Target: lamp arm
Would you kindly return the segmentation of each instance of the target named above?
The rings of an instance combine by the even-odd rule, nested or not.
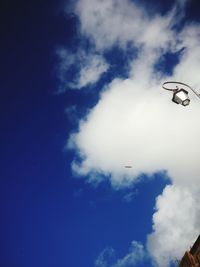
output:
[[[200,94],[196,92],[193,88],[188,85],[187,84],[188,89],[189,87],[197,97],[200,98]]]

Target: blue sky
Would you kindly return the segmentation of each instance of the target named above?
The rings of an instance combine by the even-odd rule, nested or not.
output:
[[[200,62],[200,23],[199,4],[197,0],[175,1],[132,1],[106,0],[48,1],[24,1],[3,3],[1,9],[1,78],[0,82],[1,94],[1,129],[0,134],[1,150],[0,187],[1,211],[0,266],[5,267],[65,267],[110,267],[149,266],[168,267],[173,260],[182,256],[184,251],[192,245],[200,231],[199,191],[200,155],[197,139],[200,133],[200,128],[198,124],[199,106],[198,99],[191,95],[191,103],[188,107],[172,104],[170,93],[160,89],[165,80],[176,80],[188,83],[198,89],[200,82],[199,72]],[[124,168],[125,165],[132,165],[131,169]]]

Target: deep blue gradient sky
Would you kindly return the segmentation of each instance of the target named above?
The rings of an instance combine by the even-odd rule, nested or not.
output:
[[[115,66],[121,59],[117,48],[112,52],[117,62],[113,62],[113,70],[99,82],[96,93],[92,91],[86,93],[82,91],[69,91],[58,95],[59,82],[57,76],[57,65],[56,48],[65,44],[70,50],[77,45],[78,39],[76,18],[63,12],[66,1],[12,1],[1,4],[0,14],[1,20],[0,26],[1,30],[0,55],[1,68],[0,75],[0,123],[1,127],[0,136],[0,209],[1,213],[0,228],[0,266],[5,267],[92,267],[100,252],[106,247],[113,247],[116,251],[117,257],[124,257],[133,239],[145,243],[146,235],[151,232],[153,208],[155,204],[155,199],[170,181],[161,174],[157,174],[151,179],[136,184],[132,188],[114,191],[107,181],[96,187],[86,183],[81,179],[73,177],[70,165],[74,156],[73,151],[66,151],[65,146],[69,133],[77,127],[76,119],[69,118],[65,111],[69,106],[78,105],[78,117],[83,116],[87,109],[96,103],[100,86],[104,81],[108,81],[118,70]],[[200,16],[193,0],[194,9],[190,8],[190,15]],[[135,191],[133,199],[127,202],[125,195]],[[126,76],[126,68],[122,68],[119,75]],[[167,5],[167,1],[163,1],[163,6]],[[109,53],[105,56],[110,57]]]

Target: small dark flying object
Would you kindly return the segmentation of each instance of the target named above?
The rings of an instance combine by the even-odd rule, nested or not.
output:
[[[125,168],[132,168],[132,166],[128,165],[129,166],[125,166]]]

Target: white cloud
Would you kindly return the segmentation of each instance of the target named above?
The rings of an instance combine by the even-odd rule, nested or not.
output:
[[[146,256],[143,245],[141,243],[134,241],[132,241],[131,246],[129,249],[129,252],[124,257],[119,259],[115,259],[115,251],[111,248],[107,248],[102,251],[95,262],[95,267],[122,267],[135,266],[144,260]]]
[[[196,116],[200,113],[198,101],[194,101],[186,108],[170,103],[171,94],[160,90],[160,83],[151,88],[145,88],[131,79],[123,81],[119,80],[114,81],[107,90],[103,93],[99,102],[89,114],[86,120],[80,123],[79,133],[71,137],[71,143],[77,146],[83,156],[82,163],[77,165],[74,161],[74,167],[76,171],[83,175],[87,175],[94,171],[106,174],[112,173],[111,177],[113,184],[122,183],[127,180],[132,181],[142,172],[153,173],[158,170],[167,169],[170,175],[177,177],[176,181],[182,183],[188,181],[188,176],[193,177],[193,181],[198,181],[198,174],[200,170],[199,160],[200,156],[200,150],[196,149],[196,141],[200,133],[200,127],[196,122]],[[132,169],[124,169],[127,162],[134,166]],[[182,152],[187,150],[187,154]]]
[[[172,185],[165,188],[163,194],[159,196],[156,202],[156,210],[153,217],[153,230],[148,239],[148,250],[157,265],[164,267],[169,265],[170,260],[180,256],[194,241],[195,237],[200,230],[198,222],[200,218],[198,203],[200,203],[199,185],[200,163],[199,165],[200,147],[198,141],[200,134],[200,125],[198,121],[200,114],[200,102],[194,94],[190,94],[192,99],[190,106],[186,107],[173,104],[170,99],[173,95],[161,89],[161,84],[167,79],[185,82],[196,88],[200,83],[200,77],[198,71],[200,67],[200,28],[199,24],[185,25],[179,33],[173,29],[176,22],[175,9],[163,16],[157,15],[153,17],[149,17],[146,11],[127,0],[122,2],[118,0],[97,1],[80,0],[75,8],[80,19],[82,32],[92,39],[99,53],[117,44],[123,48],[130,42],[139,50],[138,57],[132,61],[128,79],[124,80],[116,79],[104,88],[98,103],[80,123],[78,132],[72,135],[67,146],[77,149],[81,161],[74,161],[71,166],[77,174],[84,175],[90,179],[99,181],[99,174],[109,175],[112,185],[118,187],[130,184],[135,181],[141,173],[150,174],[160,170],[167,170],[171,178]],[[155,65],[163,56],[167,52],[175,52],[183,49],[180,61],[175,68],[171,77],[167,77],[165,73],[155,73]],[[124,165],[132,165],[133,169],[125,169]]]
[[[184,81],[190,83],[194,88],[198,88],[198,86],[200,90],[199,76],[200,56],[199,46],[200,38],[200,24],[188,24],[182,31],[180,34],[179,38],[179,42],[181,42],[177,45],[184,47],[185,49],[180,63],[176,68],[174,73],[174,77],[175,77],[179,80],[183,80],[183,76],[184,77]]]
[[[153,226],[154,232],[148,238],[148,248],[151,254],[158,265],[163,267],[167,266],[170,260],[174,260],[178,257],[180,260],[183,255],[187,247],[187,251],[194,242],[199,234],[199,220],[200,216],[199,197],[200,190],[198,189],[195,191],[191,190],[186,187],[179,186],[175,185],[170,185],[165,188],[163,194],[157,198],[156,205],[156,212],[153,216]]]

